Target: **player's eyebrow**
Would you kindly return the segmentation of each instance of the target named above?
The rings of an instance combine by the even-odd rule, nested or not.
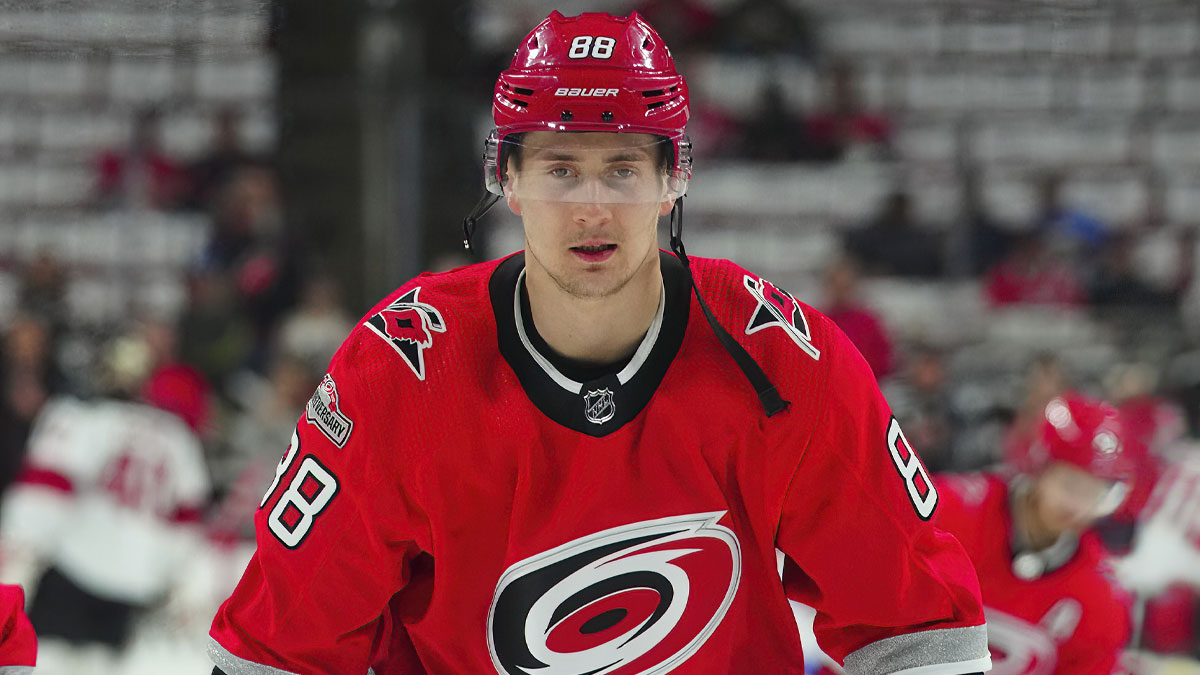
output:
[[[647,153],[639,151],[633,152],[626,152],[613,156],[609,156],[606,161],[611,162],[634,162],[649,159],[649,155]]]
[[[540,161],[556,162],[561,161],[579,161],[582,156],[578,153],[572,153],[568,151],[546,150],[539,150],[532,153],[530,159]],[[619,151],[618,154],[606,156],[603,160],[608,163],[623,162],[634,162],[649,159],[648,153],[641,151]]]

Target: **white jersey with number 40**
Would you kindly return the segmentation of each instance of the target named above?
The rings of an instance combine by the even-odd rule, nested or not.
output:
[[[5,546],[32,551],[45,565],[53,565],[94,596],[134,604],[146,604],[166,591],[189,550],[194,535],[180,524],[195,520],[210,491],[201,445],[189,427],[173,414],[142,404],[110,400],[86,401],[64,397],[51,400],[40,414],[30,438],[25,469],[6,497],[0,515],[0,540]]]

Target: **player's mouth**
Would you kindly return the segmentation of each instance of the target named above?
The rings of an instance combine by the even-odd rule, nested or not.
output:
[[[617,244],[590,244],[571,247],[571,251],[581,260],[588,263],[597,263],[604,262],[612,256],[617,247]]]

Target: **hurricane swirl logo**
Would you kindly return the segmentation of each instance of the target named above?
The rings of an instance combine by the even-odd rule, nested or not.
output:
[[[514,675],[590,675],[670,672],[696,653],[718,627],[736,595],[740,577],[741,559],[739,543],[733,531],[716,523],[726,512],[714,512],[679,516],[630,524],[586,536],[512,565],[499,579],[488,617],[487,636],[492,660],[499,673]]]
[[[1032,624],[1018,617],[987,607],[985,611],[987,634],[994,675],[1052,675],[1056,670],[1058,648],[1055,640],[1045,626]]]

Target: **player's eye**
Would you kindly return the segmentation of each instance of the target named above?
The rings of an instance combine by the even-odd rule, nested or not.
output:
[[[564,167],[557,167],[549,170],[549,174],[554,177],[559,178],[567,178],[571,177],[572,173],[570,170]]]
[[[635,177],[637,172],[633,169],[625,167],[627,168],[618,168],[613,171],[613,176],[617,178],[626,179]]]

